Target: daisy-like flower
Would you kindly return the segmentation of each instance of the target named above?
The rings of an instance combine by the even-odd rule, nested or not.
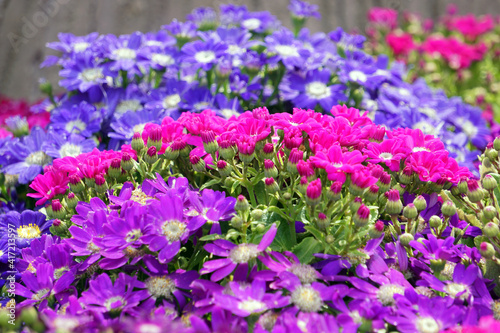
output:
[[[364,152],[370,159],[371,163],[378,163],[382,162],[388,166],[391,171],[395,172],[399,171],[400,165],[400,160],[406,158],[409,152],[408,148],[403,141],[392,139],[388,139],[380,143],[374,142],[370,142]]]
[[[277,227],[274,223],[269,230],[264,234],[259,244],[244,243],[236,245],[226,240],[216,240],[211,244],[204,245],[205,250],[220,257],[226,257],[223,259],[217,259],[205,262],[202,269],[200,270],[200,274],[214,273],[211,276],[211,281],[218,281],[226,277],[234,271],[235,280],[246,280],[250,261],[262,254],[273,241],[277,231]]]
[[[22,249],[30,246],[30,245],[33,240],[41,238],[42,234],[49,234],[49,229],[52,224],[52,220],[46,220],[46,216],[42,213],[29,210],[25,210],[21,213],[15,211],[11,211],[1,215],[0,220],[0,231],[4,232],[7,236],[7,230],[14,230],[16,243],[16,248]]]
[[[210,38],[205,41],[196,41],[185,44],[182,48],[182,52],[184,53],[184,61],[191,64],[196,68],[200,68],[206,71],[210,70],[217,62],[227,49],[227,45],[214,39]]]
[[[49,131],[49,141],[47,141],[42,145],[47,154],[48,155],[54,158],[60,158],[68,156],[76,157],[82,153],[91,152],[96,146],[96,142],[92,139],[86,139],[80,135],[70,134],[57,134],[53,132]]]
[[[189,201],[192,208],[185,214],[188,216],[192,216],[192,219],[200,219],[202,224],[208,223],[211,224],[210,234],[214,233],[221,234],[220,221],[230,220],[234,213],[234,206],[236,202],[236,198],[232,197],[226,197],[225,193],[209,189],[205,189],[200,193],[193,191],[189,191]]]
[[[92,135],[100,130],[102,119],[100,112],[92,105],[84,101],[79,104],[76,104],[69,107],[62,106],[51,114],[51,128],[57,131],[72,134],[78,134],[87,138],[92,136]]]
[[[214,295],[214,301],[216,305],[233,313],[238,316],[247,317],[253,314],[257,314],[262,313],[270,309],[275,309],[282,308],[290,304],[290,296],[281,296],[281,292],[270,293],[266,293],[266,282],[261,280],[254,280],[251,285],[243,284],[234,281],[229,283],[229,287],[232,293],[230,295],[226,295],[219,293]]]
[[[322,18],[318,10],[319,6],[317,5],[311,4],[305,1],[297,0],[291,0],[289,5],[288,8],[294,17],[303,18],[313,17],[317,19],[318,19]]]
[[[113,284],[108,274],[102,274],[90,281],[88,290],[84,291],[80,297],[79,302],[85,305],[87,309],[91,309],[98,312],[107,313],[114,316],[131,312],[134,308],[138,306],[139,302],[147,298],[148,294],[146,290],[133,291],[137,284],[137,278],[121,273]]]
[[[77,90],[83,93],[88,92],[92,94],[97,92],[101,86],[102,86],[106,83],[106,79],[104,69],[100,62],[100,60],[95,58],[95,57],[91,51],[86,51],[81,53],[75,54],[74,59],[65,63],[64,68],[59,72],[60,76],[64,78],[59,83],[60,86],[65,88],[70,91]]]
[[[150,214],[155,219],[154,226],[154,230],[152,234],[144,237],[144,242],[148,244],[151,251],[158,251],[158,258],[161,263],[169,262],[176,256],[180,249],[181,242],[185,242],[188,239],[189,235],[199,229],[206,221],[199,219],[193,219],[188,222],[183,212],[184,209],[182,199],[171,192],[170,192],[150,204]]]

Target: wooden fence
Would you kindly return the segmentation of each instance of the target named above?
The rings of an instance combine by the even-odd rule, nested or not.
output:
[[[251,10],[266,10],[277,16],[280,21],[289,27],[290,23],[287,10],[288,0],[118,0],[0,0],[0,94],[19,98],[23,97],[33,101],[41,96],[38,90],[38,80],[43,77],[55,84],[58,80],[58,70],[54,68],[39,70],[39,65],[46,56],[52,52],[45,47],[46,42],[55,41],[59,32],[70,32],[80,36],[95,31],[102,33],[124,34],[139,30],[143,32],[154,30],[176,18],[183,20],[192,9],[201,6],[210,6],[217,7],[223,3],[245,4]],[[322,17],[321,22],[311,19],[307,26],[313,31],[330,31],[340,25],[348,31],[354,30],[363,31],[366,25],[366,14],[369,8],[376,6],[391,7],[401,12],[409,10],[434,19],[444,12],[449,3],[457,4],[461,13],[490,14],[500,14],[500,0],[310,0],[309,2],[319,4]]]

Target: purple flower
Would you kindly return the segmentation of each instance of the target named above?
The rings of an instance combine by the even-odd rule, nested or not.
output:
[[[260,324],[266,329],[258,332],[261,333],[268,332],[267,328],[271,328],[273,332],[301,332],[336,333],[340,332],[338,323],[334,316],[329,314],[323,314],[303,312],[300,313],[296,316],[290,312],[282,313],[274,325],[269,325],[273,323]]]
[[[290,304],[290,297],[286,296],[282,296],[280,292],[272,293],[266,293],[266,282],[261,280],[254,280],[251,285],[243,284],[236,282],[230,282],[229,287],[231,290],[231,295],[215,294],[214,301],[216,305],[229,311],[238,316],[245,317],[264,312],[270,309],[276,309],[284,307]]]
[[[121,70],[127,72],[127,76],[132,79],[135,74],[142,75],[137,65],[137,52],[142,44],[142,35],[140,32],[136,32],[130,35],[123,35],[118,37],[111,35],[106,36],[106,42],[108,54],[107,55],[112,61],[105,64],[111,71],[117,72]]]
[[[278,275],[283,272],[289,272],[297,276],[302,284],[309,284],[314,282],[322,277],[320,273],[310,265],[305,264],[301,264],[296,255],[289,251],[285,251],[284,254],[274,251],[269,253],[264,253],[264,255],[259,257],[259,260],[272,271],[278,274]],[[282,279],[277,279],[279,280],[272,283],[271,288],[276,289],[281,288],[281,283]]]
[[[86,138],[90,137],[95,133],[99,131],[101,127],[102,118],[100,112],[92,105],[84,101],[79,104],[74,104],[70,107],[61,106],[58,110],[53,112],[51,116],[51,123],[50,127],[54,130],[72,134],[78,134]]]
[[[242,20],[238,22],[244,28],[252,32],[259,33],[268,33],[273,30],[277,29],[279,27],[280,23],[275,16],[270,13],[266,11],[258,12],[248,12],[248,11],[243,14]]]
[[[334,295],[332,302],[332,307],[340,312],[337,317],[337,321],[344,331],[349,332],[357,332],[359,327],[361,326],[364,321],[369,321],[374,329],[383,329],[385,325],[384,317],[390,312],[388,308],[384,307],[378,300],[369,299],[363,300],[352,300],[347,307],[343,299],[346,295],[341,295]],[[349,294],[347,290],[347,297]]]
[[[151,109],[157,109],[164,110],[168,113],[166,115],[176,119],[180,115],[179,111],[183,95],[191,86],[185,81],[173,79],[167,79],[162,87],[155,89],[151,90],[148,97],[148,101],[146,104],[146,108]]]
[[[187,271],[180,270],[170,273],[167,264],[161,264],[153,255],[146,255],[143,260],[146,268],[142,269],[149,277],[143,282],[139,282],[137,285],[138,288],[144,288],[147,292],[149,296],[155,300],[160,299],[164,299],[174,305],[178,303],[181,309],[182,309],[186,303],[186,297],[192,296],[187,291],[191,290],[190,284],[199,277],[196,271]]]
[[[295,90],[298,94],[292,101],[293,104],[298,107],[308,109],[314,109],[318,103],[326,111],[327,111],[340,102],[348,100],[345,94],[346,87],[344,85],[340,84],[329,85],[331,73],[327,68],[323,70],[316,70],[308,71],[304,77],[296,74],[292,74],[289,79],[290,83],[289,84],[291,89]]]
[[[172,35],[177,39],[179,44],[179,40],[189,40],[195,37],[197,32],[196,25],[192,22],[180,22],[175,18],[171,23],[167,25],[163,25],[161,28],[168,31]]]
[[[201,68],[206,71],[210,70],[218,61],[219,58],[223,56],[227,48],[226,44],[215,40],[211,38],[205,41],[196,41],[185,44],[182,48],[182,52],[184,53],[184,61],[190,64],[196,68]]]
[[[90,49],[94,43],[99,37],[99,33],[94,32],[84,36],[76,36],[70,33],[58,33],[59,42],[55,42],[47,43],[47,47],[60,52],[63,53],[63,59],[70,58],[75,54],[81,53],[86,51]]]
[[[75,157],[83,153],[91,152],[96,146],[95,140],[91,139],[86,139],[85,137],[75,134],[66,134],[60,133],[56,134],[54,131],[49,131],[48,136],[49,140],[44,143],[43,146],[44,151],[50,156],[54,158],[62,158],[68,156]]]
[[[5,238],[7,234],[7,230],[13,230],[15,234],[16,246],[17,248],[22,249],[30,246],[32,241],[39,238],[44,234],[48,234],[50,226],[52,225],[52,220],[47,220],[44,214],[30,210],[26,210],[21,213],[15,211],[11,211],[4,214],[0,215],[0,230]]]
[[[300,18],[315,17],[315,18],[320,20],[321,16],[318,10],[319,6],[314,4],[311,4],[305,1],[297,0],[290,0],[290,3],[288,7],[289,10],[293,16]]]
[[[107,109],[106,116],[107,120],[112,118],[117,119],[121,118],[126,112],[130,111],[135,112],[143,110],[147,97],[145,93],[141,91],[139,87],[133,84],[129,84],[126,89],[120,88],[109,89],[106,91],[108,104]]]
[[[459,262],[460,260],[459,256],[455,253],[454,246],[454,237],[449,237],[445,239],[438,239],[432,234],[427,234],[428,240],[424,239],[416,240],[410,242],[409,245],[413,248],[417,250],[422,255],[425,262],[429,264],[430,260],[436,260],[441,259],[453,262]]]
[[[190,234],[194,232],[202,226],[205,221],[197,219],[187,222],[183,212],[183,200],[174,194],[169,193],[159,198],[159,200],[151,203],[150,208],[151,216],[155,219],[154,224],[155,229],[154,233],[145,237],[144,241],[149,244],[150,251],[159,251],[158,256],[160,263],[168,262],[176,256],[180,249],[181,242],[185,242]]]
[[[221,24],[230,26],[233,25],[239,25],[244,17],[248,12],[248,8],[244,5],[222,4],[220,6],[220,16]]]
[[[190,89],[183,95],[184,99],[184,103],[182,103],[182,109],[192,112],[199,112],[203,111],[207,109],[211,109],[213,102],[213,97],[210,90],[204,87],[198,87]]]
[[[1,170],[4,174],[19,175],[18,181],[22,184],[26,184],[32,181],[36,176],[42,172],[43,168],[51,162],[52,158],[45,153],[42,146],[48,137],[44,130],[39,127],[34,127],[31,131],[30,135],[26,136],[21,139],[16,138],[7,142],[5,146],[0,150],[0,155],[3,155],[4,164]]]
[[[265,41],[268,48],[267,52],[277,55],[270,59],[270,61],[275,62],[282,61],[287,69],[301,68],[305,61],[308,57],[310,52],[304,48],[302,43],[294,38],[293,33],[286,29],[282,29],[275,32],[271,35],[266,37]]]
[[[59,85],[64,88],[70,91],[77,90],[83,93],[91,90],[95,90],[106,83],[104,69],[91,51],[87,51],[75,55],[71,61],[66,62],[64,67],[59,73],[64,79],[60,80]]]
[[[56,295],[66,290],[71,284],[74,281],[75,277],[72,272],[67,272],[57,279],[54,278],[54,267],[49,263],[45,263],[38,266],[36,275],[28,271],[24,272],[22,275],[22,282],[26,285],[24,286],[16,282],[15,289],[15,294],[27,298],[27,299],[18,305],[22,307],[40,303],[37,309],[42,310],[47,307],[48,299],[51,295]]]
[[[220,308],[217,308],[212,312],[209,325],[206,321],[194,315],[190,316],[191,327],[198,333],[226,332],[239,333],[243,333],[248,331],[247,322],[242,318],[233,316],[231,311],[226,311]]]
[[[135,112],[131,111],[128,112],[118,119],[113,121],[110,126],[113,131],[107,134],[113,141],[110,146],[114,145],[118,146],[122,143],[130,143],[135,132],[142,133],[147,123],[159,123],[165,113],[160,109],[156,109],[154,110],[143,110]]]
[[[191,209],[185,214],[193,217],[192,220],[197,219],[201,220],[199,223],[203,224],[208,223],[212,225],[210,232],[212,234],[214,233],[221,234],[220,221],[225,221],[230,220],[234,213],[234,206],[236,202],[236,198],[232,197],[226,197],[224,192],[214,191],[210,189],[204,189],[200,194],[195,191],[190,191],[188,195],[191,206]]]
[[[158,197],[162,195],[167,194],[173,191],[176,192],[176,195],[182,198],[184,202],[188,200],[189,187],[190,187],[188,179],[183,177],[169,177],[167,183],[159,173],[156,173],[156,179],[146,179],[143,184],[143,189],[146,185],[149,188],[154,188],[156,191],[154,195]]]
[[[218,23],[217,14],[213,8],[207,7],[200,7],[194,9],[191,13],[186,16],[187,20],[191,21],[196,24],[199,30],[203,31],[207,30],[212,29],[217,26]]]
[[[79,301],[89,309],[99,312],[106,313],[113,315],[123,314],[131,312],[135,307],[139,305],[139,302],[147,298],[148,294],[146,290],[134,291],[134,289],[137,285],[137,281],[136,277],[131,277],[121,272],[113,284],[108,274],[102,274],[90,281],[88,290],[84,291]]]
[[[217,259],[205,262],[202,269],[200,270],[200,274],[214,273],[211,276],[211,281],[218,281],[224,278],[230,274],[236,269],[235,276],[235,280],[246,280],[248,273],[249,263],[252,259],[256,259],[273,241],[277,231],[277,227],[274,223],[269,230],[264,235],[261,240],[259,245],[246,243],[236,245],[226,240],[216,240],[211,244],[204,245],[205,250],[220,257],[227,257],[224,259]]]
[[[220,93],[215,96],[214,101],[215,105],[212,111],[215,111],[223,116],[228,119],[234,116],[239,116],[243,111],[242,107],[241,107],[239,99],[235,97],[229,101],[224,94]]]

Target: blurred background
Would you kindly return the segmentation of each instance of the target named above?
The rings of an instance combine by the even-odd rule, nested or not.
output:
[[[0,94],[15,98],[24,98],[33,102],[42,96],[38,87],[39,78],[45,78],[57,86],[58,74],[56,67],[40,70],[39,65],[51,51],[45,47],[47,42],[56,41],[58,32],[68,32],[78,35],[84,35],[94,31],[104,34],[126,34],[136,31],[146,32],[159,29],[163,25],[168,23],[174,18],[181,20],[196,7],[209,6],[216,8],[222,3],[244,4],[252,11],[269,11],[290,28],[291,24],[287,7],[289,0],[234,0],[230,1],[216,0],[0,0]],[[366,15],[370,7],[389,7],[397,10],[401,13],[408,11],[419,13],[422,17],[434,19],[445,13],[446,5],[453,3],[457,5],[461,14],[500,14],[500,0],[308,0],[319,6],[322,17],[321,21],[310,19],[307,26],[313,31],[329,32],[339,26],[350,32],[364,32],[366,24]]]

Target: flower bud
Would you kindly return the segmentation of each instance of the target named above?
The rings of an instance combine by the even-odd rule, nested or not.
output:
[[[222,160],[218,160],[217,163],[217,168],[219,172],[219,173],[223,178],[228,176],[231,174],[232,168],[230,165],[228,165],[226,161]]]
[[[457,210],[456,206],[455,205],[452,201],[449,200],[442,204],[441,211],[444,217],[450,217],[456,214]]]
[[[482,184],[483,188],[489,191],[491,191],[497,188],[498,186],[498,184],[495,178],[489,174],[487,175],[485,175],[482,181]]]
[[[316,180],[311,181],[308,186],[306,192],[306,203],[311,206],[314,206],[320,203],[321,199],[322,188],[322,184],[320,179],[316,179]]]
[[[290,153],[287,165],[287,171],[291,173],[292,174],[296,174],[297,172],[297,166],[298,162],[303,160],[303,158],[304,152],[295,148],[293,148]]]
[[[338,181],[337,181],[333,183],[330,188],[327,192],[327,196],[330,201],[336,201],[340,199],[341,197],[342,183]]]
[[[493,148],[498,151],[499,149],[500,151],[500,137],[496,137],[494,141],[493,142]]]
[[[238,215],[234,215],[230,222],[230,223],[232,227],[238,230],[240,230],[243,225],[243,219]]]
[[[407,218],[408,219],[415,219],[418,215],[419,214],[417,209],[413,203],[411,203],[404,207],[403,212],[403,216]]]
[[[279,187],[274,178],[267,178],[266,177],[265,182],[266,191],[268,191],[268,193],[275,193],[279,191]]]
[[[333,236],[331,235],[327,235],[325,239],[326,243],[328,244],[332,244],[334,241],[335,240]]]
[[[266,178],[276,178],[278,175],[278,171],[273,161],[271,160],[264,160],[264,173]]]
[[[489,158],[488,157],[484,157],[481,162],[482,162],[482,166],[487,169],[492,168],[492,164]]]
[[[224,139],[220,137],[219,137],[218,141],[219,151],[220,156],[222,156],[225,160],[229,160],[229,161],[233,159],[235,155],[235,142],[232,140]]]
[[[265,143],[262,149],[262,157],[265,159],[271,160],[273,159],[275,155],[274,150],[274,145],[271,143]]]
[[[85,185],[81,179],[77,174],[74,174],[69,176],[69,187],[71,191],[75,193],[79,193],[85,189]]]
[[[433,228],[437,228],[441,227],[442,223],[443,223],[442,219],[438,216],[437,215],[433,215],[429,220],[429,226]]]
[[[452,186],[454,187],[451,187],[450,191],[452,194],[453,195],[458,197],[458,195],[459,197],[461,193],[458,187],[456,186]]]
[[[425,198],[421,195],[420,195],[414,199],[413,203],[416,209],[420,212],[421,212],[427,208],[427,204]]]
[[[241,195],[240,194],[237,198],[234,209],[237,211],[244,212],[248,210],[249,210],[250,205],[245,196]]]
[[[497,160],[498,156],[498,150],[494,149],[490,149],[487,153],[487,157],[492,161],[493,161]]]
[[[250,215],[253,221],[257,221],[261,220],[262,217],[264,213],[261,209],[255,209],[251,211]]]
[[[255,146],[255,142],[252,138],[244,136],[244,137],[239,138],[237,142],[238,154],[240,159],[243,163],[247,164],[251,163],[254,158]]]
[[[287,201],[291,199],[292,197],[292,196],[289,192],[285,192],[283,195],[283,199],[285,199]]]
[[[132,170],[134,166],[134,162],[131,155],[125,152],[125,153],[122,154],[121,164],[121,168],[126,171],[128,171]]]
[[[358,210],[353,216],[353,221],[356,227],[361,228],[367,225],[369,221],[370,213],[370,209],[366,206],[363,204],[361,204]]]
[[[107,172],[109,176],[113,178],[117,178],[121,176],[121,160],[117,158],[113,158],[115,159],[112,159],[109,167]]]
[[[76,207],[79,201],[77,197],[76,197],[74,193],[70,192],[67,196],[66,200],[66,204],[68,208],[73,209]]]
[[[67,237],[68,228],[67,224],[59,219],[54,219],[53,223],[52,221],[52,226],[50,227],[50,231],[54,234],[61,237]]]
[[[95,177],[95,184],[94,189],[95,189],[97,193],[103,193],[107,191],[108,189],[108,185],[103,175],[99,174],[98,173]]]
[[[93,178],[89,178],[85,177],[84,179],[85,183],[85,187],[86,186],[90,188],[94,188],[95,184],[95,179]]]
[[[382,172],[377,183],[377,184],[379,187],[381,193],[387,192],[389,190],[391,181],[391,177],[388,173],[384,172]]]
[[[409,243],[414,240],[414,236],[412,234],[408,233],[403,233],[400,237],[399,239],[401,244],[404,246],[409,246]]]
[[[495,250],[493,246],[489,243],[485,242],[482,242],[480,245],[479,250],[483,258],[484,257],[486,259],[491,259],[494,255],[495,257]]]
[[[405,185],[407,185],[413,182],[413,172],[410,166],[406,166],[400,173],[399,178],[400,182]]]
[[[378,197],[379,188],[380,187],[375,184],[373,184],[365,191],[364,195],[365,199],[369,202],[373,202],[377,201]]]
[[[192,166],[194,171],[199,172],[205,172],[206,170],[205,166],[205,162],[203,159],[196,155],[191,155],[189,158],[189,160]]]
[[[174,141],[165,149],[164,157],[168,160],[172,161],[178,158],[180,154],[181,151],[185,148],[186,148],[187,144],[185,141],[178,139]]]
[[[67,214],[66,210],[65,210],[60,201],[61,200],[55,199],[51,201],[51,211],[53,218],[59,219],[63,219]]]
[[[497,212],[494,206],[488,206],[483,209],[483,215],[486,220],[489,221],[496,217],[497,216]]]
[[[484,193],[480,187],[478,181],[472,179],[468,179],[470,180],[467,180],[467,196],[471,202],[476,203],[481,201],[484,197]]]
[[[385,226],[383,222],[382,221],[378,221],[370,228],[369,233],[369,235],[371,239],[379,238],[384,232],[384,228]]]
[[[158,159],[157,148],[154,146],[152,146],[148,148],[146,153],[144,156],[144,161],[149,164],[154,164]]]
[[[392,189],[385,193],[386,199],[387,197],[386,212],[390,215],[398,215],[400,214],[402,209],[403,209],[403,205],[400,199],[400,195],[397,189]]]
[[[218,144],[216,140],[216,135],[214,131],[212,130],[202,130],[200,134],[205,151],[209,154],[211,154],[215,153],[218,149]]]
[[[357,197],[349,203],[349,207],[352,213],[353,212],[357,212],[362,203],[363,203],[361,198],[359,197]]]
[[[255,227],[255,231],[258,233],[263,233],[265,230],[265,225],[262,223],[258,223]]]
[[[320,212],[319,214],[318,212],[318,218],[316,223],[319,230],[325,232],[329,229],[330,225],[330,219],[324,214]]]
[[[299,185],[297,187],[300,193],[304,194],[305,195],[307,188],[307,187],[309,183],[306,177],[304,176],[300,178]]]
[[[497,224],[493,222],[488,222],[487,224],[483,226],[482,230],[483,234],[487,237],[496,237],[499,233],[500,232],[499,228]]]
[[[459,182],[457,186],[458,189],[461,194],[463,194],[467,193],[468,186],[467,185],[467,180],[469,180],[465,177],[462,177]]]
[[[156,151],[160,151],[162,147],[162,130],[160,126],[156,124],[150,131],[148,136],[147,145],[148,148],[152,147],[156,147]]]
[[[140,133],[139,132],[135,132],[132,139],[131,145],[132,149],[136,151],[139,154],[140,151],[145,147],[144,142]]]

